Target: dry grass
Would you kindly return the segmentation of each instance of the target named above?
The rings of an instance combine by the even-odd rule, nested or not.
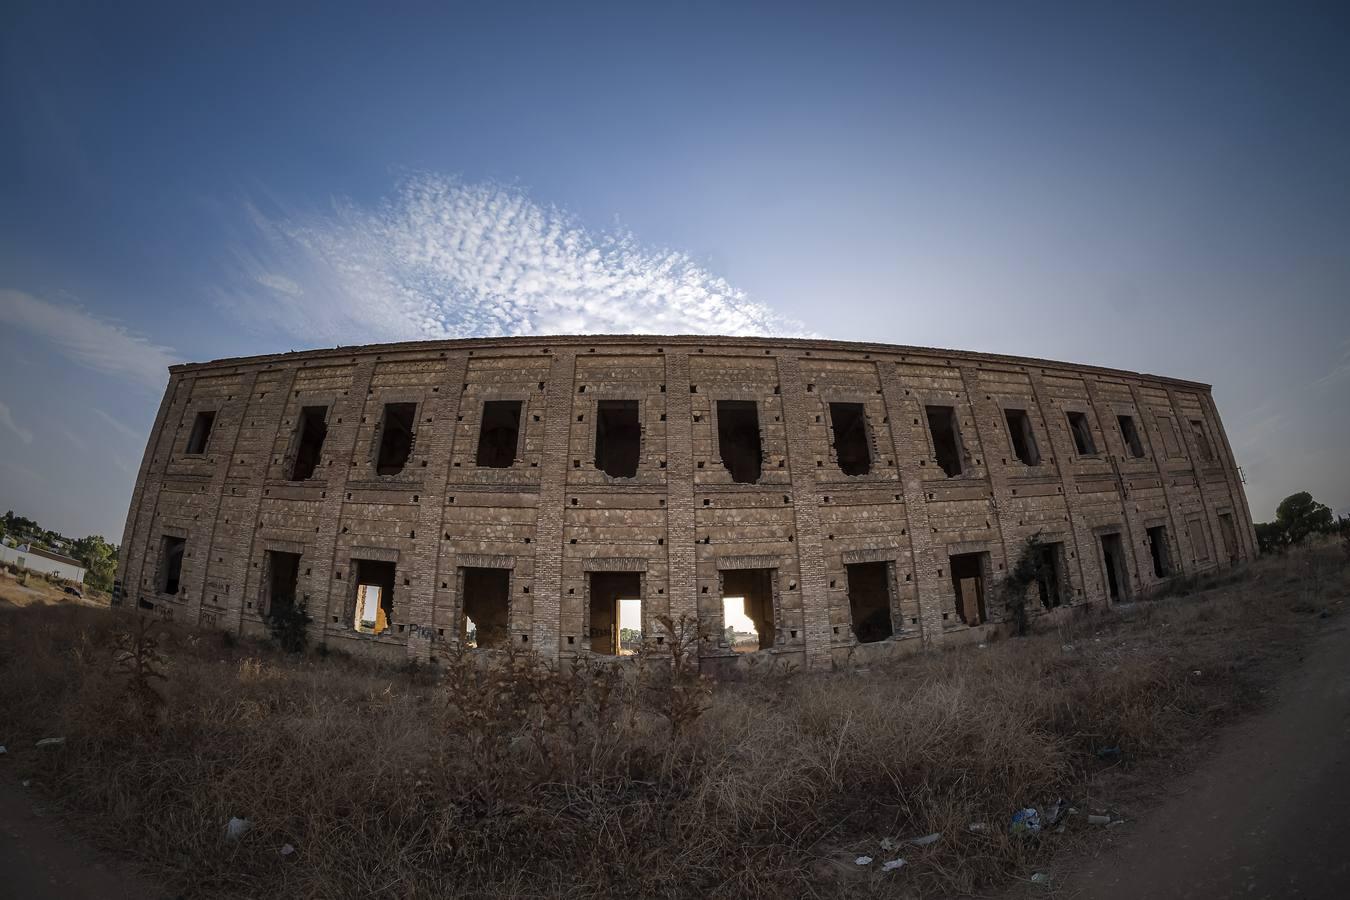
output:
[[[1193,593],[1095,615],[1029,637],[918,657],[865,671],[790,678],[768,676],[714,690],[698,718],[688,708],[702,696],[697,682],[683,682],[681,728],[671,729],[672,681],[656,661],[542,674],[521,656],[451,660],[444,677],[315,655],[289,659],[266,647],[166,629],[148,650],[138,644],[131,617],[64,605],[0,611],[0,740],[11,747],[6,761],[71,810],[99,841],[132,853],[176,890],[192,896],[773,896],[967,892],[1025,872],[1079,832],[1035,842],[1005,834],[1011,812],[1061,795],[1096,804],[1100,748],[1121,746],[1125,769],[1168,759],[1255,701],[1263,684],[1317,621],[1347,595],[1347,566],[1338,547],[1325,547],[1259,563],[1222,582],[1188,585]],[[943,837],[931,846],[882,852],[879,842],[937,831]],[[147,681],[161,701],[150,701],[131,673],[141,663],[168,676]],[[230,816],[248,817],[254,826],[238,843],[223,837]],[[899,854],[910,862],[896,874],[880,875],[880,862]],[[33,749],[36,738],[66,735],[61,749]],[[850,862],[860,852],[878,859],[864,870]],[[993,823],[989,835],[967,832],[973,821]]]

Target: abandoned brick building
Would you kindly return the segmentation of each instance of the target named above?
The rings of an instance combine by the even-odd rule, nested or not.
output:
[[[451,647],[522,646],[551,658],[629,652],[636,642],[661,638],[656,616],[698,617],[702,665],[713,670],[758,652],[811,668],[982,636],[1004,616],[997,588],[1031,534],[1041,534],[1048,574],[1029,593],[1029,607],[1048,615],[1082,604],[1131,601],[1171,578],[1231,565],[1256,554],[1254,534],[1238,470],[1207,385],[1147,375],[1031,359],[884,345],[786,339],[616,336],[455,340],[322,350],[174,366],[138,475],[123,541],[116,597],[177,621],[241,633],[263,633],[268,609],[305,602],[313,641],[344,650],[431,661]]]

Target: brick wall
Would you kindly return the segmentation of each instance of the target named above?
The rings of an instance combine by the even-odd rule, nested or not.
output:
[[[510,569],[509,641],[552,658],[591,654],[590,580],[597,571],[638,571],[644,632],[654,632],[656,616],[696,616],[704,630],[700,656],[711,666],[744,664],[723,636],[722,582],[733,568],[771,569],[774,641],[759,657],[818,668],[983,635],[1004,617],[997,586],[1032,534],[1059,546],[1065,606],[1109,602],[1102,537],[1119,535],[1129,597],[1155,589],[1163,579],[1233,564],[1256,553],[1250,514],[1222,424],[1206,385],[1062,363],[905,347],[766,339],[597,337],[469,340],[346,348],[175,367],[138,473],[118,567],[123,599],[189,624],[253,634],[265,630],[270,552],[300,554],[297,594],[312,615],[312,640],[355,652],[428,661],[459,642],[464,626],[462,570],[467,565]],[[595,405],[602,400],[637,400],[641,427],[640,467],[634,477],[614,477],[595,468]],[[755,401],[762,450],[759,482],[736,483],[722,461],[718,425],[718,400]],[[884,640],[859,644],[850,612],[848,566],[884,562],[893,634]],[[392,561],[397,571],[390,627],[379,636],[356,631],[354,569],[360,559]],[[520,431],[513,464],[493,469],[475,464],[483,404],[494,399],[520,402]],[[833,445],[831,403],[859,404],[865,410],[869,471],[844,475]],[[380,475],[376,464],[385,404],[415,403],[412,449],[401,472]],[[962,623],[949,560],[955,554],[983,553],[987,624]],[[305,481],[291,481],[302,408],[326,407],[327,433],[318,467]],[[925,406],[954,408],[964,471],[950,478],[938,464]],[[1033,466],[1016,459],[1006,418],[1008,409],[1026,412],[1041,460]],[[161,592],[164,536],[187,540],[180,590],[172,597]],[[193,420],[203,410],[217,417],[204,453],[184,453]],[[1096,453],[1079,454],[1069,429],[1067,412],[1087,415]],[[1163,527],[1171,571],[1155,576],[1148,530]],[[1144,454],[1136,457],[1120,432],[1119,415],[1133,418]],[[1197,427],[1211,449],[1204,459]]]

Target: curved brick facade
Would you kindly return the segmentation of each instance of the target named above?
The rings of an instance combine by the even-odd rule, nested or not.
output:
[[[123,539],[118,596],[178,621],[243,633],[262,632],[266,605],[304,599],[312,616],[312,639],[340,649],[430,660],[462,638],[467,613],[483,646],[508,641],[554,658],[616,649],[616,598],[639,597],[648,635],[656,615],[697,615],[705,629],[701,656],[710,668],[737,658],[725,629],[723,596],[742,595],[765,653],[811,667],[978,635],[1004,615],[996,588],[1028,536],[1040,531],[1054,575],[1030,594],[1032,610],[1135,597],[1169,577],[1225,566],[1256,554],[1253,528],[1233,458],[1207,385],[1128,372],[974,353],[828,341],[632,336],[459,340],[334,349],[175,366],[140,468]]]

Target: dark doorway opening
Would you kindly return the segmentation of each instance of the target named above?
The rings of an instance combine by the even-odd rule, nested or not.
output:
[[[1068,419],[1077,454],[1081,456],[1091,456],[1097,453],[1093,439],[1089,422],[1085,413],[1076,411],[1068,411],[1066,414]]]
[[[985,574],[987,554],[982,552],[956,555],[949,557],[951,577],[955,593],[955,602],[957,615],[964,624],[974,626],[986,621],[985,598]]]
[[[1136,458],[1142,458],[1145,454],[1141,438],[1136,427],[1133,417],[1129,415],[1118,415],[1117,417],[1123,440],[1131,457]]]
[[[612,477],[632,477],[636,475],[639,465],[641,440],[641,430],[639,418],[639,403],[635,400],[604,400],[598,402],[596,410],[595,466]]]
[[[385,403],[381,428],[380,443],[376,466],[377,475],[394,475],[402,471],[406,464],[412,448],[416,410],[416,403]]]
[[[717,405],[719,451],[724,465],[736,483],[757,483],[761,475],[762,457],[762,448],[756,401],[720,400]]]
[[[160,587],[161,593],[169,595],[176,595],[179,591],[186,542],[184,538],[166,535],[162,539],[161,553],[162,563],[162,577]]]
[[[777,570],[770,568],[724,570],[721,574],[723,601],[724,627],[727,631],[727,640],[732,649],[741,652],[768,649],[775,644],[775,626],[773,588]]]
[[[855,636],[860,643],[882,641],[892,636],[894,632],[891,613],[890,565],[885,562],[873,562],[846,565],[850,615]]]
[[[1238,560],[1239,551],[1236,532],[1232,514],[1224,513],[1218,516],[1220,525],[1220,529],[1226,555],[1230,565],[1235,564]]]
[[[1063,550],[1063,543],[1043,544],[1040,549],[1041,558],[1037,573],[1037,587],[1041,603],[1045,609],[1052,609],[1062,605],[1062,572],[1061,561]]]
[[[1027,466],[1038,466],[1041,460],[1030,417],[1024,409],[1005,409],[1005,416],[1015,457]]]
[[[829,412],[833,436],[833,445],[839,467],[844,474],[852,476],[869,474],[871,466],[871,458],[864,403],[838,402],[829,404]]]
[[[201,411],[196,414],[185,452],[192,455],[199,455],[205,453],[216,415],[215,411]]]
[[[363,633],[382,634],[392,625],[393,601],[396,579],[396,565],[390,561],[353,559],[355,590],[354,629]]]
[[[264,612],[268,615],[285,613],[294,607],[297,595],[299,570],[301,555],[292,553],[277,551],[268,551],[267,558],[268,581]]]
[[[963,470],[961,458],[962,454],[959,427],[954,406],[926,406],[925,410],[937,462],[948,477],[960,476]]]
[[[1116,602],[1128,601],[1128,584],[1127,571],[1122,541],[1118,533],[1101,535],[1101,540],[1109,600]]]
[[[1155,526],[1147,529],[1147,533],[1154,574],[1156,578],[1163,578],[1171,575],[1170,557],[1168,547],[1166,526]]]
[[[294,481],[306,480],[312,476],[319,462],[327,431],[326,420],[327,406],[307,406],[302,408],[298,430],[298,444],[290,479]]]
[[[462,646],[484,649],[504,649],[510,645],[509,623],[510,613],[510,570],[502,568],[462,567],[463,619],[461,627]]]
[[[640,648],[642,641],[642,629],[641,572],[593,572],[589,574],[590,648],[593,653],[608,655],[631,655]]]
[[[484,402],[483,406],[476,460],[476,464],[481,467],[506,468],[513,466],[518,450],[521,409],[521,401],[494,400]]]

